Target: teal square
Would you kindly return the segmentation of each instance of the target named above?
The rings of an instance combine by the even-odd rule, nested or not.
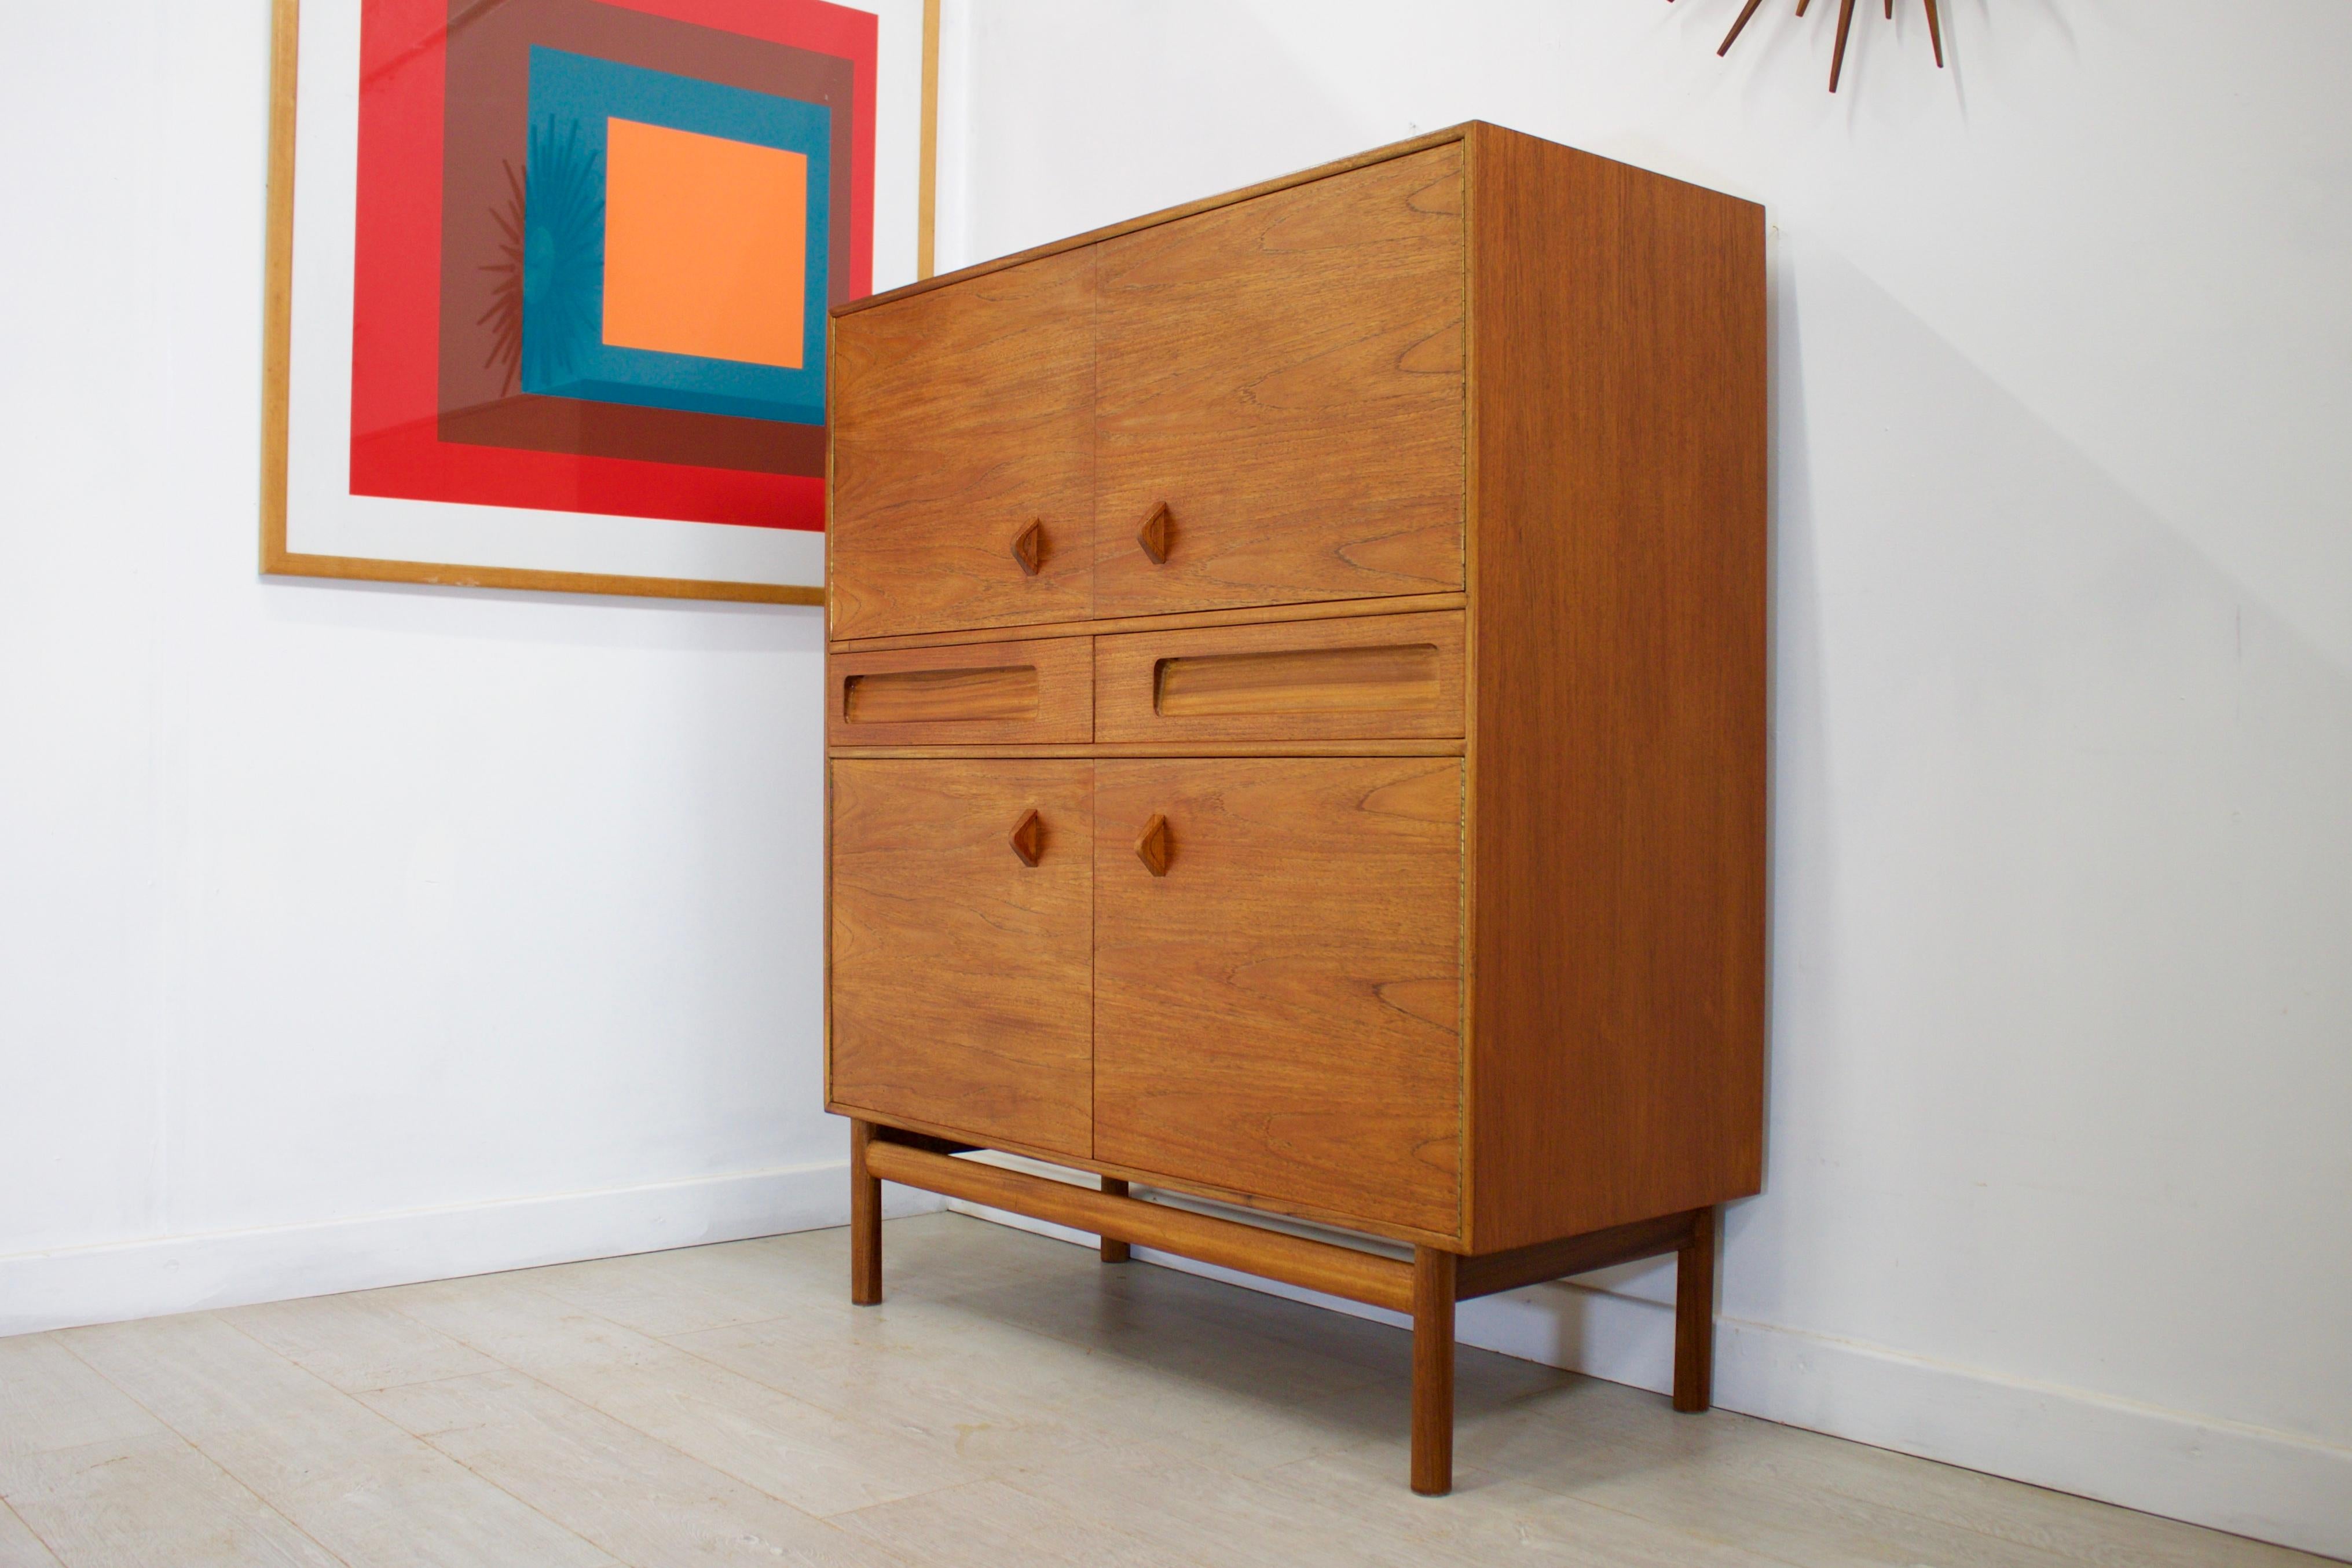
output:
[[[827,107],[542,47],[532,47],[529,90],[530,132],[526,175],[521,391],[529,394],[814,425],[823,425],[828,248],[831,110]],[[603,342],[607,124],[614,118],[803,153],[809,163],[803,366],[782,367],[609,344]]]

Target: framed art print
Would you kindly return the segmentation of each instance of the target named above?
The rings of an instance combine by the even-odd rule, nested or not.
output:
[[[784,602],[822,600],[825,483],[825,353],[829,307],[916,276],[927,37],[920,0],[277,0],[262,566],[270,574]]]

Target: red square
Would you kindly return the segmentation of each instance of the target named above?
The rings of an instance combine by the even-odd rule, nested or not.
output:
[[[824,484],[820,473],[772,471],[774,467],[814,468],[804,460],[743,468],[448,440],[441,421],[443,182],[449,25],[479,0],[367,0],[363,9],[353,338],[352,490],[357,494],[772,527],[822,529]],[[810,0],[593,0],[593,5],[814,52],[850,62],[853,84],[846,201],[836,201],[834,219],[849,229],[841,299],[871,292],[877,20],[872,15]],[[701,449],[724,450],[704,429]]]

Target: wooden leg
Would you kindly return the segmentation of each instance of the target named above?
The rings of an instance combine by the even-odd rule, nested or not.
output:
[[[1413,1364],[1412,1392],[1411,1475],[1413,1492],[1442,1497],[1451,1490],[1454,1426],[1455,1255],[1425,1247],[1416,1247],[1413,1262]]]
[[[1718,1226],[1717,1211],[1713,1206],[1696,1213],[1689,1239],[1677,1251],[1677,1268],[1673,1406],[1677,1412],[1698,1413],[1710,1408],[1715,1327],[1715,1271]]]
[[[852,1120],[851,1128],[851,1300],[856,1305],[878,1304],[882,1299],[880,1182],[867,1169],[866,1152],[874,1131],[872,1123]]]
[[[1100,1260],[1105,1263],[1118,1263],[1129,1260],[1130,1247],[1129,1242],[1104,1236],[1099,1238]],[[1129,1195],[1129,1184],[1124,1179],[1104,1176],[1100,1180],[1102,1192],[1107,1195],[1123,1197]]]

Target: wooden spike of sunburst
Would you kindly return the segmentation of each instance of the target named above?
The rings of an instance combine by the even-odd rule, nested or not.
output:
[[[1727,53],[1760,5],[1762,0],[1748,0],[1741,12],[1717,50],[1719,58]]]
[[[1841,81],[1857,0],[1841,0],[1828,90],[1837,92]],[[1940,23],[1939,0],[1923,0],[1936,66],[1942,69],[1946,65]],[[1760,5],[1762,0],[1747,0],[1717,51],[1719,58],[1726,55],[1745,30]],[[1895,0],[1883,0],[1884,16],[1890,22],[1895,16]],[[1795,15],[1804,17],[1811,0],[1797,0]]]
[[[1841,0],[1841,5],[1828,90],[1835,94],[1840,81],[1856,0]]]

